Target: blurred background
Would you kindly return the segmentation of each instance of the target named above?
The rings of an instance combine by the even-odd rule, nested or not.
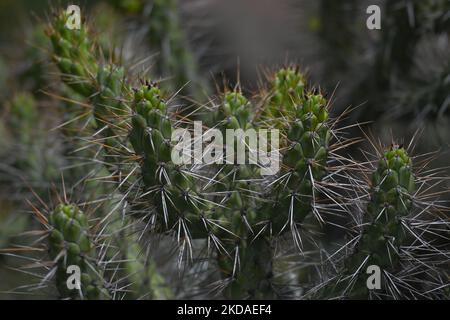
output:
[[[353,108],[341,125],[360,124],[346,131],[352,136],[363,136],[362,131],[386,144],[395,141],[407,143],[416,135],[416,154],[439,151],[434,167],[449,167],[450,126],[450,0],[182,0],[45,1],[1,0],[0,7],[0,299],[43,298],[47,296],[22,293],[28,277],[33,277],[32,271],[17,271],[16,267],[34,261],[20,261],[20,249],[27,237],[17,235],[29,230],[35,222],[31,217],[31,202],[49,197],[49,191],[61,183],[61,176],[79,160],[67,156],[64,133],[56,129],[64,120],[59,100],[50,94],[58,84],[50,66],[44,27],[51,9],[76,4],[81,7],[82,19],[87,19],[96,31],[101,45],[123,59],[124,63],[138,75],[143,73],[162,81],[163,86],[199,101],[204,101],[222,87],[225,79],[231,85],[239,83],[248,95],[255,94],[264,81],[266,73],[287,63],[298,63],[307,74],[312,85],[321,89],[332,102],[335,117],[348,108]],[[370,4],[381,7],[381,30],[368,30],[365,23],[369,16],[365,11]],[[361,158],[360,148],[366,148],[363,142],[348,151],[355,158]],[[5,253],[13,245],[18,254]]]

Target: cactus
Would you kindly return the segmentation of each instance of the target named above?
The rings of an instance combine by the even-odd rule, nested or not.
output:
[[[412,197],[416,189],[412,168],[412,162],[404,149],[394,145],[385,153],[372,177],[372,191],[371,200],[367,209],[367,219],[369,224],[362,235],[355,252],[346,263],[347,275],[355,275],[351,280],[354,284],[349,297],[367,297],[369,293],[366,284],[365,266],[376,265],[383,270],[394,270],[398,268],[399,258],[397,253],[405,242],[406,234],[402,227],[402,217],[407,216],[412,208]]]
[[[267,105],[262,114],[262,120],[279,129],[282,137],[281,146],[283,160],[280,172],[272,184],[274,188],[270,193],[275,195],[272,207],[268,206],[275,235],[287,229],[291,229],[297,246],[301,247],[301,240],[297,231],[297,224],[302,223],[306,216],[312,213],[321,219],[315,205],[317,194],[316,184],[326,175],[328,155],[330,149],[331,131],[328,121],[328,113],[325,99],[320,94],[306,93],[305,88],[305,81],[298,68],[289,67],[279,70],[272,81],[273,88],[269,96]],[[277,212],[276,217],[271,214]]]
[[[171,159],[178,142],[172,135],[182,128],[187,132],[196,126],[188,115],[177,112],[174,93],[149,80],[136,81],[114,56],[105,59],[85,23],[79,31],[64,28],[66,14],[56,14],[46,31],[52,43],[52,57],[60,71],[63,82],[90,106],[95,132],[84,131],[93,145],[100,146],[101,162],[107,170],[108,182],[115,182],[115,190],[105,189],[108,196],[119,201],[109,213],[97,211],[101,222],[94,228],[89,227],[86,217],[75,205],[61,205],[50,214],[49,222],[38,215],[50,231],[49,253],[55,262],[57,286],[63,298],[171,298],[172,294],[158,273],[142,238],[174,236],[179,246],[178,265],[187,257],[185,266],[195,263],[196,245],[206,246],[207,265],[220,280],[210,284],[228,299],[261,299],[297,296],[310,285],[299,280],[297,293],[285,295],[286,283],[282,274],[287,272],[284,262],[292,257],[280,255],[280,247],[285,247],[302,264],[309,258],[303,249],[321,252],[335,249],[319,234],[331,225],[348,230],[346,225],[334,222],[333,215],[348,221],[360,207],[361,195],[352,200],[349,194],[358,193],[366,187],[358,175],[362,166],[354,160],[348,160],[340,152],[357,139],[343,139],[330,114],[329,104],[322,93],[309,87],[304,76],[296,66],[283,67],[270,77],[268,86],[249,100],[238,85],[219,94],[218,103],[211,99],[212,109],[205,129],[217,129],[223,133],[228,129],[274,129],[281,134],[281,148],[271,144],[269,152],[282,156],[280,172],[267,178],[261,174],[263,163],[235,165],[234,159],[212,165],[176,163]],[[434,230],[426,230],[425,248],[416,243],[418,233],[408,232],[411,221],[423,226],[415,217],[411,218],[420,188],[413,172],[411,160],[402,147],[392,146],[383,156],[372,178],[370,203],[367,208],[361,233],[350,242],[357,243],[350,255],[344,255],[342,272],[323,283],[324,276],[312,268],[304,268],[302,278],[321,282],[319,286],[308,291],[311,296],[323,298],[356,298],[443,297],[445,288],[442,258],[446,256],[445,242],[448,225],[442,218],[437,232],[444,235],[436,239],[432,237]],[[380,292],[370,292],[365,285],[365,274],[360,270],[369,263],[376,264],[389,275],[404,271],[408,287],[397,294],[387,281]],[[80,292],[67,292],[64,282],[68,262],[80,265],[85,280]],[[105,240],[107,261],[119,256],[122,263],[116,263],[119,280],[114,282],[103,264],[97,264],[96,249],[99,239]],[[416,256],[425,256],[428,249],[432,249],[436,261],[427,261]],[[246,145],[244,136],[237,140],[238,146]],[[424,287],[413,283],[419,278],[424,280]],[[246,157],[253,156],[254,150],[246,149]],[[122,214],[119,218],[115,210],[120,207]],[[196,146],[195,138],[187,147]],[[120,218],[124,224],[114,224]]]
[[[56,264],[55,279],[59,293],[62,298],[101,299],[109,299],[110,295],[106,288],[102,273],[98,267],[95,255],[95,247],[92,241],[88,224],[88,217],[76,205],[62,204],[57,207],[49,216],[48,220],[50,229],[49,242],[49,253],[50,257]],[[68,269],[71,265],[79,267],[81,274],[80,278],[81,282],[79,290],[68,289]]]
[[[143,259],[141,250],[142,250],[141,246],[137,243],[132,243],[124,249],[127,256],[127,261],[125,264],[127,279],[132,284],[131,288],[132,296],[137,299],[169,299],[173,298],[172,290],[167,285],[166,281],[158,272],[155,262],[150,259]]]
[[[225,293],[226,297],[234,299],[250,298],[255,299],[272,298],[276,296],[271,288],[272,266],[272,248],[269,240],[264,237],[258,237],[258,225],[261,221],[257,212],[259,200],[256,195],[260,189],[257,182],[261,178],[257,165],[235,165],[233,159],[232,163],[225,165],[217,176],[218,184],[217,192],[221,195],[225,194],[224,198],[216,200],[224,206],[216,209],[215,214],[222,219],[228,219],[228,231],[237,236],[237,240],[225,233],[219,236],[224,239],[225,253],[218,252],[218,263],[222,276],[230,281]],[[220,104],[214,115],[215,127],[225,133],[227,129],[237,129],[246,130],[255,128],[252,117],[252,105],[243,95],[238,88],[224,93]],[[238,145],[246,145],[245,137],[236,140]],[[256,150],[248,150],[246,157],[253,157]],[[239,269],[235,268],[236,264],[240,265]]]
[[[116,291],[116,298],[133,299],[169,299],[173,297],[173,292],[167,284],[166,280],[159,272],[157,265],[153,258],[149,255],[148,248],[143,246],[132,220],[128,218],[121,217],[120,212],[116,211],[112,215],[105,227],[106,231],[102,236],[110,243],[109,248],[106,252],[106,259],[111,262],[108,268],[117,272]]]
[[[372,175],[370,198],[364,218],[364,226],[353,251],[348,257],[344,257],[343,267],[337,275],[329,281],[319,286],[313,295],[315,298],[380,299],[401,299],[418,297],[425,298],[442,297],[444,290],[438,290],[434,293],[433,287],[441,289],[442,283],[424,280],[429,276],[440,272],[440,264],[445,263],[441,256],[445,257],[445,253],[439,250],[438,245],[430,243],[424,236],[430,231],[426,229],[416,229],[409,220],[412,214],[416,214],[414,208],[419,198],[417,194],[417,178],[413,171],[412,161],[407,152],[402,146],[393,144],[385,151]],[[365,270],[370,266],[375,266],[381,269],[381,288],[369,289],[367,282],[368,276]],[[429,222],[446,228],[446,221],[438,218],[432,218]],[[432,259],[422,257],[414,251],[420,251],[425,248]],[[414,250],[414,241],[419,241],[421,249]],[[420,213],[412,220],[418,223],[417,217]],[[412,274],[407,274],[410,267]]]

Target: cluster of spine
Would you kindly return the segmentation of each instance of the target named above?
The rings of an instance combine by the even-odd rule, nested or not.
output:
[[[97,264],[95,253],[95,246],[92,241],[89,231],[88,218],[76,205],[65,205],[61,204],[50,215],[48,220],[50,228],[49,243],[48,249],[50,257],[56,264],[56,272],[55,276],[57,288],[61,298],[84,299],[110,299],[110,295],[108,291],[105,287],[105,282],[102,274]],[[71,266],[76,266],[81,271],[79,288],[69,288],[69,276],[72,271],[67,269]]]

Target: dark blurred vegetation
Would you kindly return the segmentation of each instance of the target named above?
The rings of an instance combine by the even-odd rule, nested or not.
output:
[[[341,0],[226,0],[203,0],[181,1],[178,7],[174,4],[165,12],[144,11],[140,1],[81,1],[1,0],[0,8],[0,250],[22,243],[16,236],[33,224],[29,213],[32,207],[24,200],[49,197],[48,188],[61,183],[61,170],[66,169],[74,160],[69,157],[59,130],[52,130],[64,121],[55,106],[59,101],[45,92],[55,86],[49,73],[42,68],[48,61],[42,23],[52,7],[66,6],[69,2],[79,4],[90,19],[93,26],[110,33],[98,40],[107,48],[114,44],[122,44],[122,49],[114,54],[122,55],[129,65],[139,65],[137,73],[147,70],[169,87],[180,89],[187,83],[181,93],[197,100],[203,100],[227,79],[232,84],[238,82],[251,93],[256,91],[254,84],[263,78],[264,72],[289,62],[297,62],[307,72],[314,83],[320,83],[327,96],[332,98],[335,114],[339,114],[348,106],[357,107],[349,116],[347,123],[361,122],[365,131],[387,143],[397,137],[403,137],[406,144],[419,129],[417,153],[426,153],[441,149],[441,156],[436,165],[447,166],[450,137],[450,1],[442,0]],[[27,274],[13,270],[21,261],[9,255],[0,255],[0,298],[19,298],[23,296],[8,291],[27,283]],[[372,4],[381,5],[382,30],[366,30],[366,8]],[[360,128],[354,127],[351,134],[361,135]],[[353,157],[361,157],[359,151],[355,148]]]

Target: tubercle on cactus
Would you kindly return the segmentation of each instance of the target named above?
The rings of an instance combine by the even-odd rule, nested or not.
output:
[[[50,229],[49,242],[49,252],[50,258],[56,263],[56,285],[62,298],[83,299],[110,299],[110,294],[106,288],[104,280],[100,270],[96,265],[95,249],[91,237],[87,217],[76,205],[70,204],[61,204],[50,213],[48,220]],[[80,290],[71,290],[68,286],[68,273],[67,271],[70,266],[75,266],[79,268],[81,273],[80,278]]]

